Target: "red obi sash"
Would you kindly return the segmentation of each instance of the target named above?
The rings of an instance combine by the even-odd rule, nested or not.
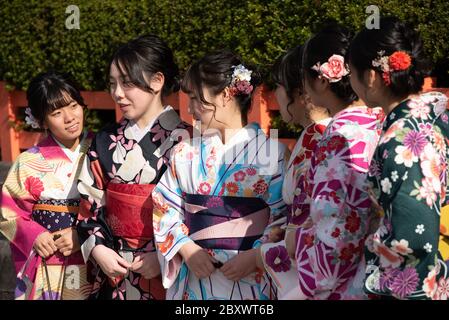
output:
[[[109,183],[106,194],[106,201],[107,209],[106,220],[114,236],[125,238],[129,242],[134,243],[134,245],[143,244],[153,238],[153,226],[152,219],[153,205],[151,193],[155,186],[154,184],[119,184]]]

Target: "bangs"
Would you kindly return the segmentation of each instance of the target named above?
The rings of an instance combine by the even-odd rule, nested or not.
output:
[[[181,82],[181,90],[187,94],[191,94],[202,102],[202,104],[216,107],[214,104],[206,100],[204,96],[203,89],[203,80],[199,68],[199,64],[200,63],[196,62],[189,67],[186,73]]]
[[[198,87],[201,87],[201,79],[199,75],[198,69],[196,64],[192,64],[188,69],[186,73],[182,79],[180,84],[181,88],[182,91],[188,94],[193,94],[197,97],[199,91]],[[196,83],[197,85],[194,84]]]
[[[205,100],[203,93],[202,86],[203,82],[199,70],[199,64],[194,62],[188,69],[185,75],[182,79],[181,84],[181,90],[186,93],[193,95],[205,104],[211,104]]]
[[[57,90],[59,91],[51,92],[49,90],[46,102],[47,104],[47,113],[50,113],[56,110],[64,107],[67,106],[73,102],[77,102],[78,103],[67,91]]]
[[[122,80],[123,81],[125,80],[131,83],[131,85],[136,87],[147,92],[153,93],[153,91],[150,87],[145,79],[143,69],[144,71],[143,59],[139,56],[137,52],[130,51],[127,47],[123,47],[117,51],[112,60],[112,64],[116,66]],[[151,77],[151,74],[146,75]]]

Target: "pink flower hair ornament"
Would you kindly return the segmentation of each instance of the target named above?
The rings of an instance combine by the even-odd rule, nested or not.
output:
[[[343,77],[348,75],[350,73],[347,64],[345,64],[343,56],[334,54],[330,57],[326,63],[322,64],[318,61],[311,69],[317,71],[320,78],[323,77],[329,80],[330,83],[334,83],[340,81]]]
[[[246,67],[241,64],[237,66],[232,66],[234,69],[232,76],[231,83],[229,87],[231,95],[234,96],[242,94],[247,95],[251,94],[254,88],[250,83],[252,71],[247,69]]]

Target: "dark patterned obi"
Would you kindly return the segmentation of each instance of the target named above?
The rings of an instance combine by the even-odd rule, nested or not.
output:
[[[270,210],[265,201],[259,198],[251,197],[213,196],[193,194],[187,194],[185,200],[185,223],[189,230],[189,237],[202,247],[208,249],[247,250],[252,249],[254,242],[261,238],[269,220]]]
[[[32,217],[34,221],[38,223],[52,233],[64,229],[75,226],[77,219],[77,213],[78,215],[80,200],[69,199],[59,200],[51,199],[53,200],[40,200],[33,206]]]
[[[114,236],[126,239],[129,245],[137,248],[149,241],[153,239],[153,231],[152,216],[153,206],[151,194],[155,186],[154,184],[119,184],[109,183],[106,194],[107,211],[106,220]]]
[[[46,229],[51,233],[54,233],[67,228],[75,227],[79,210],[80,199],[52,199],[50,200],[39,200],[34,204],[32,212],[32,219]],[[68,257],[64,257],[59,251],[47,259],[47,264],[52,265],[73,265],[84,264],[81,251],[77,251]]]

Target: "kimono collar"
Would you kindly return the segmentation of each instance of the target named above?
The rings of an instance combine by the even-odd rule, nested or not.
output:
[[[47,161],[63,160],[69,162],[73,162],[64,151],[63,148],[68,149],[61,144],[50,134],[44,140],[37,145],[39,151]],[[83,136],[77,148],[78,152],[85,149],[84,146],[87,140],[92,139],[94,133],[88,132],[83,132]]]
[[[159,124],[163,128],[167,130],[174,130],[178,126],[181,121],[180,117],[172,107],[169,105],[164,108],[164,110],[160,113],[144,128],[140,129],[135,121],[129,120],[127,129],[131,131],[134,139],[139,142],[146,134]]]
[[[336,119],[340,117],[340,116],[344,114],[349,113],[360,111],[360,112],[365,113],[368,108],[367,106],[353,105],[351,105],[338,112],[332,117],[332,119]]]
[[[329,117],[324,119],[319,120],[309,126],[314,126],[316,132],[318,132],[322,134],[325,130],[327,126],[328,126],[332,119],[333,118]]]
[[[256,123],[249,123],[244,127],[240,129],[236,132],[226,144],[223,144],[222,140],[218,133],[210,134],[206,134],[202,137],[206,140],[211,138],[218,143],[218,142],[226,148],[231,147],[236,144],[251,140],[261,133],[265,135],[261,129],[260,125]]]

